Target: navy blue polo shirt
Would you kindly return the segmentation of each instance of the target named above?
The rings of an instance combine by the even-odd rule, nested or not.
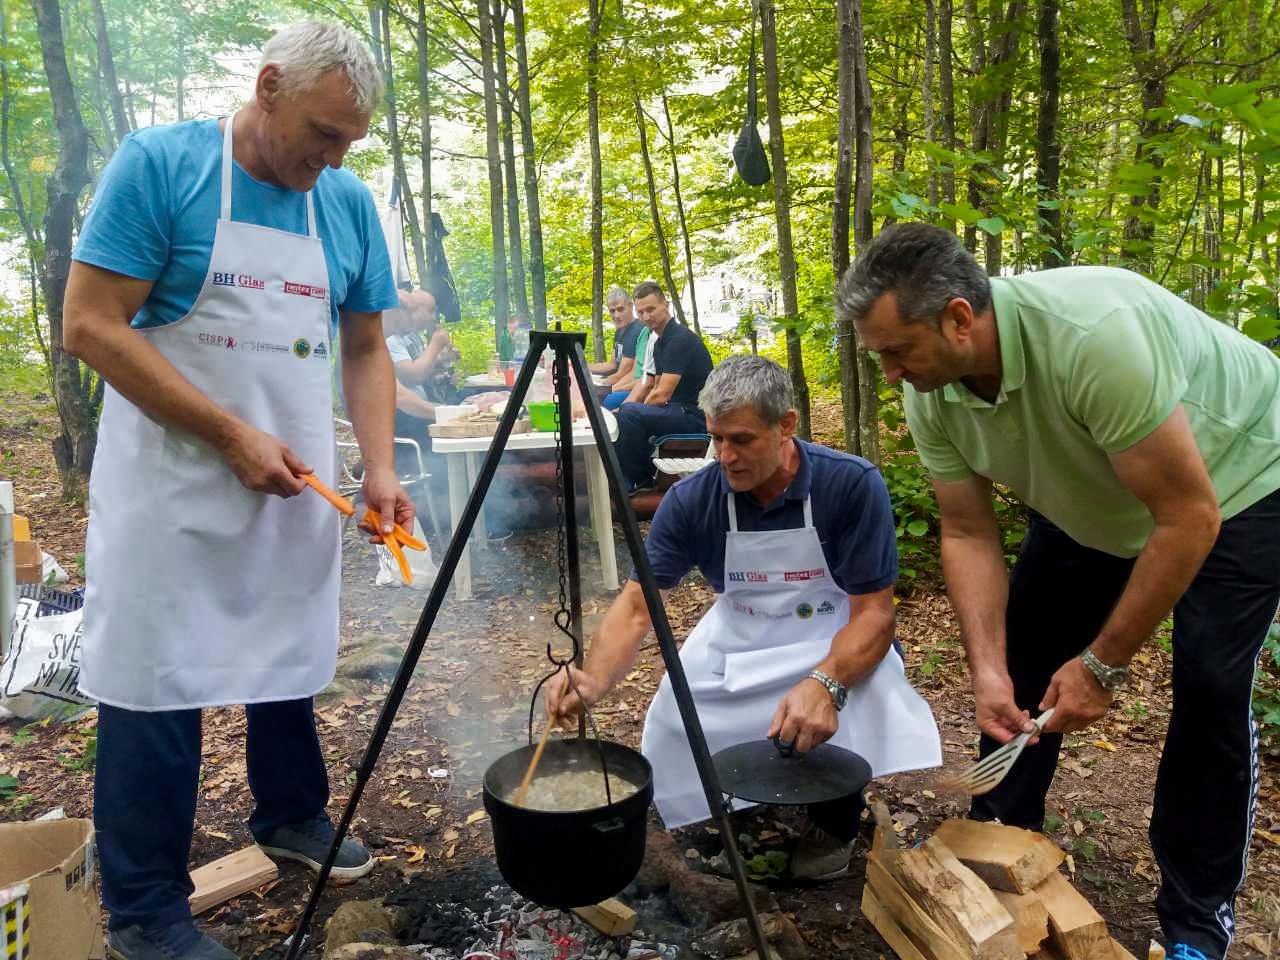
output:
[[[893,585],[897,572],[895,525],[886,485],[879,471],[865,459],[796,439],[800,458],[797,474],[789,486],[772,502],[764,506],[748,493],[735,493],[739,531],[768,531],[799,528],[804,525],[803,500],[810,496],[813,519],[829,569],[839,587],[851,595],[869,594]],[[732,492],[718,464],[712,464],[671,487],[663,497],[646,539],[646,551],[660,589],[672,588],[696,565],[718,594],[724,591],[724,554],[729,523],[726,496]]]
[[[615,331],[614,348],[614,362],[619,364],[623,358],[636,358],[636,344],[643,326],[641,322],[633,319],[624,328]]]
[[[674,389],[670,403],[694,405],[713,367],[709,352],[700,337],[690,329],[671,317],[654,347],[654,359],[655,375],[660,378],[664,374],[678,374],[681,378]]]

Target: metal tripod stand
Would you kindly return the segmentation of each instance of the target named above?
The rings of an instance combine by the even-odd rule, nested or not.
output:
[[[721,789],[652,568],[647,558],[635,515],[627,497],[617,456],[609,439],[601,408],[592,388],[584,353],[585,333],[534,330],[526,358],[460,520],[447,547],[436,578],[378,718],[327,855],[312,888],[304,912],[288,942],[287,960],[298,960],[322,892],[409,685],[510,436],[537,369],[536,359],[548,348],[552,349],[559,421],[563,425],[557,450],[565,511],[566,556],[569,572],[571,631],[581,637],[581,596],[574,482],[572,418],[569,370],[577,382],[604,466],[613,502],[622,516],[623,529],[708,805],[719,831],[759,959],[772,960],[773,955],[756,912],[730,818],[730,807]]]

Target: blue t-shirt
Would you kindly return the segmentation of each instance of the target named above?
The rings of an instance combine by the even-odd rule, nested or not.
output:
[[[636,358],[636,344],[643,326],[642,322],[633,319],[628,325],[619,331],[615,331],[614,350],[614,362],[619,364],[623,358]]]
[[[131,324],[137,328],[160,326],[179,320],[190,310],[207,276],[220,209],[222,137],[216,118],[139,129],[126,137],[103,172],[73,254],[74,259],[124,275],[154,282],[151,292]],[[316,219],[327,265],[333,324],[336,332],[339,309],[361,313],[378,312],[398,305],[386,243],[369,189],[348,170],[325,168],[313,190]],[[232,180],[232,219],[303,235],[307,233],[306,197],[303,193],[257,181],[233,161]]]
[[[827,564],[838,586],[850,595],[869,594],[893,585],[897,572],[895,525],[886,485],[878,470],[865,459],[796,439],[800,458],[797,474],[789,486],[772,502],[763,506],[748,493],[735,493],[739,531],[771,531],[804,526],[803,500],[810,496],[813,519]],[[660,589],[672,588],[695,565],[718,594],[724,591],[725,546],[729,525],[726,495],[732,492],[718,464],[711,464],[666,491],[649,530],[645,546]]]

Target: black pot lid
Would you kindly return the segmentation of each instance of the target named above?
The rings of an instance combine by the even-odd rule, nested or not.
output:
[[[759,803],[783,805],[802,805],[843,798],[859,792],[870,782],[872,775],[870,764],[860,755],[828,743],[821,744],[806,753],[783,754],[770,739],[761,739],[735,745],[717,753],[712,757],[723,792],[737,798]]]

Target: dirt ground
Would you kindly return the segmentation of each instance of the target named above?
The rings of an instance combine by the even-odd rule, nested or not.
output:
[[[544,533],[517,535],[472,553],[478,592],[471,602],[447,601],[426,644],[411,687],[359,809],[353,831],[381,859],[375,874],[353,886],[331,888],[322,898],[321,923],[343,899],[380,897],[420,878],[448,883],[449,872],[493,853],[479,783],[489,761],[523,743],[531,689],[548,668],[545,645],[555,639],[555,541]],[[1076,882],[1107,920],[1115,936],[1139,956],[1158,930],[1153,903],[1158,876],[1146,836],[1154,777],[1169,707],[1169,658],[1153,643],[1137,658],[1134,680],[1105,720],[1085,734],[1069,738],[1051,796],[1050,835],[1072,855]],[[337,682],[317,703],[318,728],[331,771],[331,813],[339,816],[392,676],[427,596],[425,591],[375,586],[376,556],[352,531],[344,545],[341,657]],[[66,727],[0,721],[0,772],[19,781],[11,797],[0,794],[0,820],[29,819],[61,805],[69,816],[92,816],[93,714]],[[967,679],[950,606],[935,584],[907,584],[900,590],[898,629],[910,675],[933,708],[942,733],[947,768],[959,768],[972,756],[976,738]],[[35,534],[76,578],[86,522],[82,508],[61,501],[48,441],[53,427],[47,404],[6,402],[0,413],[0,477],[17,481],[17,509],[31,518]],[[243,710],[206,711],[203,776],[191,864],[200,865],[251,843],[245,822],[253,803],[245,779]],[[816,887],[777,886],[775,891],[817,957],[893,956],[857,910],[863,881],[864,843],[847,878]],[[1265,766],[1249,871],[1238,905],[1239,936],[1232,957],[1272,956],[1280,942],[1280,794],[1274,765]],[[311,874],[287,864],[273,886],[224,905],[202,918],[216,937],[244,958],[280,956],[279,943],[301,913]],[[884,778],[871,788],[887,801],[907,842],[924,837],[944,818],[962,814],[961,803],[937,791],[935,771]],[[664,671],[658,649],[650,644],[619,690],[596,711],[607,737],[638,746],[644,710]],[[685,636],[714,597],[705,583],[693,577],[671,594],[668,611],[679,639]],[[584,540],[584,612],[588,628],[598,622],[612,597],[601,589],[596,545]],[[686,847],[711,852],[718,841],[696,827],[677,838]],[[777,826],[768,812],[742,821],[748,834]],[[619,536],[620,570],[631,569]],[[437,560],[443,545],[432,537]]]

